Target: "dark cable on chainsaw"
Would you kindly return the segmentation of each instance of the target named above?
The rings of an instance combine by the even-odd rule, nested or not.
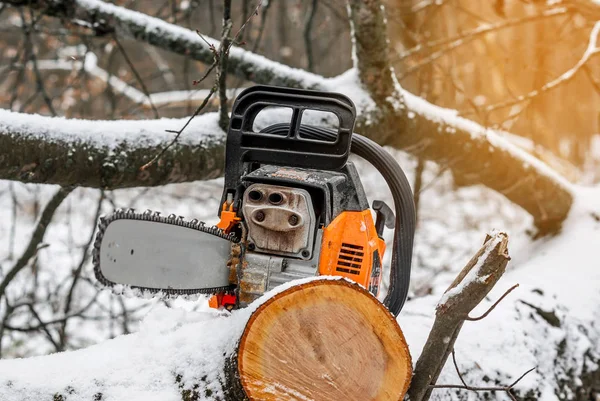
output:
[[[375,167],[383,176],[391,191],[394,201],[396,221],[396,227],[393,241],[390,274],[390,283],[388,291],[383,303],[396,317],[403,307],[408,295],[410,280],[414,236],[416,224],[416,216],[413,196],[409,181],[395,159],[383,148],[375,142],[361,135],[354,133],[352,137],[351,152],[364,159]],[[301,125],[299,130],[301,137],[323,141],[334,142],[337,138],[337,131],[329,129],[305,125]],[[261,132],[273,135],[287,135],[289,131],[289,124],[281,123],[264,128]]]

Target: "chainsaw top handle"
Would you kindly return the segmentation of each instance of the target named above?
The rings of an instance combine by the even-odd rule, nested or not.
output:
[[[350,99],[341,94],[257,85],[244,90],[237,98],[232,108],[230,124],[227,136],[226,156],[225,189],[221,204],[226,200],[227,194],[236,194],[239,178],[244,175],[246,167],[252,163],[280,165],[328,170],[340,170],[347,162],[350,152],[351,140],[356,114],[355,106]],[[335,137],[324,140],[304,137],[299,133],[304,110],[313,110],[332,113],[338,118],[339,127]],[[253,131],[254,123],[258,114],[268,107],[283,107],[291,109],[292,115],[288,130],[283,133],[272,134]]]

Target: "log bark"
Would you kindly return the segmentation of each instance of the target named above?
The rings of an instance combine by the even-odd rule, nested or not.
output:
[[[231,393],[240,399],[274,401],[310,400],[319,401],[333,400],[364,401],[401,400],[407,391],[412,373],[411,358],[402,332],[395,319],[383,305],[362,287],[344,280],[330,280],[324,279],[297,285],[272,297],[255,311],[248,322],[237,347],[237,352],[229,364],[229,373]]]

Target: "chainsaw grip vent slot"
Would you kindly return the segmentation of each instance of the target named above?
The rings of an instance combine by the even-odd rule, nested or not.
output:
[[[336,271],[341,272],[357,275],[359,275],[361,270],[362,265],[364,256],[364,247],[347,243],[342,243],[338,257]]]

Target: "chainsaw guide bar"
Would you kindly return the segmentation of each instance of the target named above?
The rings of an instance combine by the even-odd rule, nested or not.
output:
[[[164,217],[158,212],[147,210],[143,213],[136,213],[134,209],[118,209],[112,214],[99,219],[98,229],[92,252],[95,278],[105,287],[114,288],[114,286],[123,284],[130,288],[153,293],[161,293],[167,295],[178,295],[211,294],[233,291],[236,286],[229,283],[228,277],[229,273],[220,273],[215,279],[213,271],[219,268],[229,270],[225,267],[227,259],[218,262],[221,266],[212,263],[204,268],[198,264],[197,270],[191,273],[197,275],[202,273],[214,276],[212,280],[224,284],[207,287],[177,289],[173,288],[156,288],[148,286],[125,284],[121,281],[113,281],[104,276],[100,267],[101,258],[112,258],[106,254],[106,247],[111,247],[110,243],[104,246],[102,245],[110,225],[121,222],[143,223],[144,222],[161,223],[174,228],[179,227],[188,229],[193,231],[177,230],[179,234],[192,235],[199,237],[191,239],[209,241],[226,250],[228,255],[230,244],[238,244],[241,240],[232,233],[228,234],[216,226],[206,226],[204,222],[195,219],[187,221],[181,216],[173,214]],[[161,244],[143,243],[147,247],[164,252],[171,252],[166,249],[160,249]],[[143,240],[144,235],[148,236],[148,230],[140,232],[138,240]],[[204,255],[200,255],[198,262],[202,263]],[[134,250],[131,248],[131,258],[134,257]],[[157,235],[157,239],[162,239],[161,234]],[[175,258],[172,263],[176,266]],[[204,239],[204,235],[211,236]],[[219,240],[225,241],[222,245]],[[115,257],[112,262],[117,262]],[[103,261],[105,268],[107,263]],[[134,259],[132,263],[137,263]]]

